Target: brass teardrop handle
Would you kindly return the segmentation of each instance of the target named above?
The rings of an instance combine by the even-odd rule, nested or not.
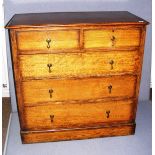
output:
[[[54,89],[49,89],[50,98],[52,98],[53,90]]]
[[[108,86],[109,94],[111,94],[112,90],[112,85],[110,85]]]
[[[109,63],[111,66],[111,71],[113,68],[114,61],[112,59]]]
[[[114,46],[116,38],[114,37],[116,36],[112,36],[111,40],[112,42],[112,46]]]
[[[50,47],[51,39],[46,39],[47,45],[48,50]]]
[[[47,66],[49,69],[49,73],[51,73],[53,71],[51,70],[52,64],[47,64]]]
[[[116,38],[114,37],[116,36],[112,36],[111,41],[115,41]]]
[[[109,118],[110,116],[110,110],[107,110],[106,113],[107,116],[105,117]]]
[[[51,124],[52,122],[53,124],[54,119],[54,115],[50,115]]]

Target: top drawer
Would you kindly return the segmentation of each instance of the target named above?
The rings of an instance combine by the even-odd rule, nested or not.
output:
[[[18,50],[25,51],[38,51],[42,50],[45,51],[56,50],[71,49],[75,49],[79,48],[79,30],[52,30],[42,31],[38,31],[34,30],[36,31],[21,31],[17,32],[17,42]]]
[[[114,30],[110,29],[100,29],[84,30],[84,48],[119,48],[125,48],[139,46],[140,42],[140,29],[136,28],[138,29],[118,29]]]

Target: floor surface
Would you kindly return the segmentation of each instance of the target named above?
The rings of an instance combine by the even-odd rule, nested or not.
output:
[[[10,115],[11,111],[11,105],[10,98],[9,97],[5,97],[3,98],[2,99],[2,152],[4,150],[5,140],[6,140],[6,136],[8,125]]]
[[[152,124],[151,126],[152,120],[152,106],[151,102],[140,102],[138,108],[136,124],[137,123],[136,131],[135,135],[128,136],[114,137],[104,138],[100,138],[85,140],[64,141],[60,142],[41,143],[31,144],[23,144],[21,143],[18,117],[17,113],[13,113],[12,116],[7,146],[6,153],[5,155],[104,155],[102,154],[109,155],[150,155],[152,154],[151,149],[152,151]]]

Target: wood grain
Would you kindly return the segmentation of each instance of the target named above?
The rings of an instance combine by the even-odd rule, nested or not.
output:
[[[145,42],[146,34],[146,27],[145,25],[142,29],[141,37],[140,46],[139,52],[140,54],[140,58],[139,69],[139,73],[137,77],[136,93],[136,97],[137,99],[136,103],[137,103],[135,106],[134,111],[135,119],[136,117],[137,108],[138,106],[138,102],[140,87],[141,80],[142,70],[143,61],[144,53]]]
[[[24,105],[27,106],[37,105],[39,102],[43,104],[46,102],[57,101],[79,100],[100,99],[104,98],[119,97],[123,97],[130,98],[135,96],[135,92],[136,76],[112,76],[110,77],[95,78],[73,79],[75,80],[69,79],[64,79],[42,80],[36,80],[26,81],[22,83],[22,89],[24,96],[23,94]],[[49,89],[50,90],[54,91],[51,93],[49,93]],[[110,86],[112,86],[111,90]]]
[[[84,31],[84,48],[97,48],[114,47],[118,47],[135,46],[139,46],[140,40],[140,33],[141,33],[140,29],[99,29],[89,30],[89,29]]]
[[[25,126],[25,130],[37,130],[48,129],[67,128],[81,127],[88,126],[95,126],[98,124],[100,124],[108,122],[114,122],[119,121],[117,122],[129,121],[133,119],[133,112],[134,104],[132,100],[124,100],[122,101],[113,101],[97,103],[86,103],[84,102],[80,104],[48,104],[43,106],[25,107],[24,110]],[[108,118],[107,114],[108,116],[107,111],[110,111],[109,116]],[[51,121],[51,116],[53,117]]]
[[[105,128],[88,129],[74,130],[75,129],[55,132],[45,131],[47,130],[40,132],[27,132],[21,131],[22,142],[26,144],[27,143],[45,142],[55,141],[66,140],[84,139],[93,138],[103,137],[114,136],[121,136],[130,135],[135,133],[135,124],[128,124],[130,125],[112,126]]]
[[[63,27],[67,25],[68,26],[80,26],[99,25],[97,26],[104,25],[145,25],[149,23],[143,19],[139,17],[134,15],[127,11],[98,11],[96,12],[61,12],[41,13],[37,13],[21,14],[17,14],[10,20],[6,26],[6,28],[30,28],[28,27],[34,28],[41,27],[48,28],[46,27],[56,26]]]
[[[116,51],[114,52],[108,52],[104,53],[96,52],[87,53],[63,54],[54,54],[26,55],[22,55],[19,60],[22,78],[24,79],[29,78],[40,78],[47,77],[45,78],[58,77],[69,77],[96,76],[100,76],[105,74],[124,73],[124,72],[131,73],[137,72],[139,61],[139,57],[138,52],[134,51],[130,51],[124,52]],[[46,64],[52,64],[51,71],[49,74],[49,69]],[[110,63],[111,60],[114,60],[113,69],[110,68],[112,67]]]
[[[85,12],[81,13],[51,13],[29,14],[15,15],[5,27],[10,29],[10,38],[12,50],[12,58],[14,73],[17,99],[22,141],[23,143],[46,142],[53,141],[79,139],[133,134],[135,130],[135,122],[141,76],[144,48],[146,29],[148,22],[128,12]],[[52,39],[48,45],[46,39]]]
[[[18,46],[18,50],[25,50],[23,51],[30,50],[30,51],[41,50],[48,51],[60,49],[75,49],[79,48],[79,31],[77,30],[67,30],[51,31],[47,30],[37,31],[33,30],[35,31],[21,31],[17,33]],[[51,40],[49,48],[47,48],[48,44],[46,40],[49,39]]]
[[[16,31],[13,29],[9,31],[9,33],[11,44],[11,55],[12,59],[13,71],[14,74],[13,75],[14,77],[15,89],[17,100],[16,99],[17,103],[18,115],[19,115],[20,127],[22,129],[24,125],[23,109],[23,100],[21,88],[21,77],[19,73],[20,72],[19,67],[19,57],[17,48],[16,37]]]

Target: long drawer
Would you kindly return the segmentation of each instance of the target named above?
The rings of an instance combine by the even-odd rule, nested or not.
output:
[[[45,78],[52,77],[70,77],[75,76],[73,77],[86,76],[99,76],[104,74],[123,73],[128,72],[126,73],[131,73],[138,72],[138,70],[139,56],[137,51],[130,51],[124,52],[117,51],[113,52],[100,52],[87,53],[61,54],[49,54],[27,55],[21,55],[19,61],[21,74],[22,78],[40,78],[47,77]]]
[[[139,46],[140,42],[140,33],[141,33],[140,29],[105,29],[95,29],[91,30],[85,30],[84,33],[84,48],[118,48],[122,47],[123,48],[133,46]]]
[[[17,32],[17,42],[18,50],[21,51],[31,51],[31,52],[39,50],[44,51],[58,50],[71,49],[78,49],[79,47],[79,30],[71,30],[67,29],[69,30],[50,30],[36,31],[38,30],[32,31],[23,31]]]
[[[56,101],[83,100],[90,100],[101,99],[111,97],[118,97],[129,98],[134,97],[135,93],[136,80],[136,76],[113,76],[109,77],[95,78],[73,79],[63,79],[41,80],[33,80],[22,82],[22,88],[24,104],[26,106],[32,106],[36,105],[40,103],[45,105],[46,102]]]
[[[71,104],[50,104],[45,106],[41,106],[25,107],[24,109],[25,129],[23,130],[35,130],[48,129],[67,128],[88,127],[96,126],[100,125],[104,125],[104,123],[115,122],[117,122],[132,121],[132,120],[134,116],[134,112],[133,107],[134,109],[134,104],[132,100],[126,100],[122,101],[114,101],[98,103],[85,103],[77,104],[79,103]]]

